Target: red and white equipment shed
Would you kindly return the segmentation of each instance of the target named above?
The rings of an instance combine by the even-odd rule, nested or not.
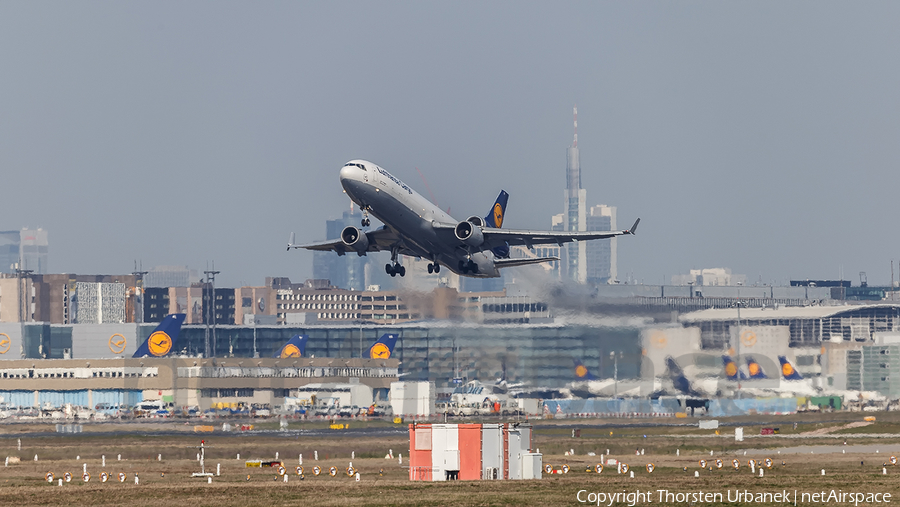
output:
[[[542,455],[532,452],[532,429],[531,424],[505,423],[501,424],[410,424],[410,449],[409,454],[410,480],[427,481],[466,480],[539,479],[542,473]]]

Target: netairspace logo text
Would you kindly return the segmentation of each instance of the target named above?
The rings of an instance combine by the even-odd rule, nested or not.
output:
[[[676,492],[664,489],[643,491],[639,490],[615,492],[593,492],[583,489],[577,492],[576,498],[579,503],[601,506],[626,505],[633,507],[640,504],[662,504],[669,505],[682,503],[689,504],[735,502],[749,505],[759,503],[795,505],[818,504],[849,505],[891,503],[892,495],[888,493],[862,492],[846,492],[842,490],[825,490],[814,492],[801,492],[797,490],[786,490],[759,492],[753,492],[746,490],[727,490],[723,492],[696,491],[692,492]]]

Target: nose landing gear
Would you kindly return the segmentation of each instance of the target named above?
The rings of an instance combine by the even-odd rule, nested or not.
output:
[[[362,209],[363,213],[363,217],[361,221],[361,226],[366,227],[370,226],[370,220],[368,216],[368,207],[363,207]]]

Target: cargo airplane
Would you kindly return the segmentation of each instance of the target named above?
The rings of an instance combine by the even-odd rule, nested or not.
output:
[[[630,229],[618,231],[545,231],[501,229],[508,196],[503,190],[486,217],[474,215],[463,221],[458,221],[381,167],[364,160],[351,160],[340,169],[340,182],[349,198],[363,210],[362,228],[370,225],[369,212],[384,223],[383,227],[370,231],[351,226],[344,228],[338,239],[300,245],[295,245],[293,233],[287,248],[301,248],[317,251],[333,251],[340,255],[353,252],[362,257],[369,252],[390,251],[392,261],[385,265],[386,274],[404,276],[406,269],[397,261],[398,255],[406,255],[429,260],[428,273],[439,273],[443,265],[454,273],[470,277],[491,278],[500,276],[499,269],[558,260],[555,256],[523,259],[510,258],[510,246],[524,245],[530,248],[535,245],[550,244],[560,245],[570,242],[612,238],[617,236],[634,234],[641,219],[636,220]]]

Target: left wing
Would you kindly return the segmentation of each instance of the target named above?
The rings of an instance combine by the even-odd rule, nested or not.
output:
[[[599,239],[605,239],[623,235],[634,235],[641,218],[638,218],[630,229],[618,231],[586,231],[582,232],[568,231],[538,231],[483,228],[484,243],[490,247],[506,244],[511,245],[524,245],[530,247],[534,245],[549,244],[561,245],[569,242]]]
[[[368,242],[365,252],[389,251],[395,246],[400,246],[399,253],[408,255],[413,253],[405,248],[401,239],[394,231],[386,227],[381,228],[373,231],[365,232],[366,238]],[[341,238],[300,245],[294,243],[294,234],[292,233],[287,247],[287,251],[293,248],[300,248],[317,251],[333,251],[341,255],[358,252],[353,247],[348,246]]]

